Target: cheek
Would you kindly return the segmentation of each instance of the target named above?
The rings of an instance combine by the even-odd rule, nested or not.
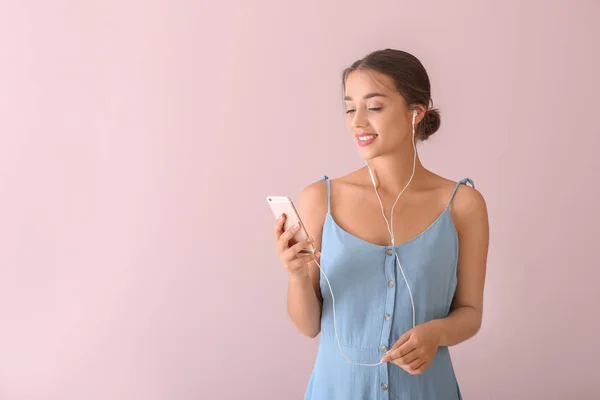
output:
[[[399,130],[399,125],[396,118],[391,114],[382,113],[380,114],[374,114],[370,120],[370,123],[376,132],[383,136],[392,135],[397,135],[397,131]]]
[[[391,134],[400,139],[406,135],[412,135],[412,120],[408,120],[403,116],[396,113],[391,113],[386,115],[382,115],[374,121],[381,130],[387,134]]]

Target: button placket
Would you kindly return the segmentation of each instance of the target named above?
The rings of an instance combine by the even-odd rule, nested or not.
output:
[[[382,316],[384,320],[382,328],[380,346],[380,351],[383,353],[387,352],[392,343],[389,343],[391,335],[392,319],[395,303],[396,290],[394,289],[396,277],[396,261],[392,248],[389,247],[385,249],[384,264],[385,279],[383,288],[386,292],[384,308],[384,315]],[[389,396],[388,384],[389,380],[388,363],[384,363],[379,366],[381,400],[387,400]]]

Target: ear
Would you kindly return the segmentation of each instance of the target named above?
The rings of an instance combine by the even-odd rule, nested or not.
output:
[[[413,105],[410,111],[411,115],[410,116],[412,122],[412,115],[413,111],[417,111],[417,115],[415,119],[415,125],[417,125],[423,120],[426,110],[424,106],[420,105]]]

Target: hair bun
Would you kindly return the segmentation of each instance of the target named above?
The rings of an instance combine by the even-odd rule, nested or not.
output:
[[[439,128],[441,123],[440,114],[439,110],[434,109],[427,110],[423,119],[420,124],[421,140],[425,140],[435,133]]]

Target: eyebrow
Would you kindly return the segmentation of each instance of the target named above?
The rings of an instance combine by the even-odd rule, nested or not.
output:
[[[381,93],[373,92],[375,93],[370,93],[363,96],[363,99],[367,99],[375,97],[388,97]],[[346,101],[352,101],[352,98],[349,96],[345,96],[344,99]]]

